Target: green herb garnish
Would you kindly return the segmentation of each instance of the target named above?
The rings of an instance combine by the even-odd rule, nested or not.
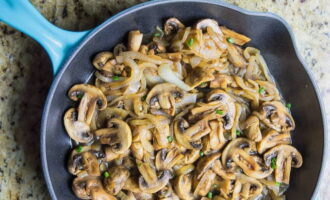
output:
[[[236,135],[239,136],[241,135],[241,131],[237,130],[236,131]]]
[[[79,99],[81,99],[83,96],[83,94],[80,93],[75,96]]]
[[[119,80],[119,76],[113,76],[112,79],[116,81]]]
[[[291,103],[287,103],[286,106],[288,109],[291,109],[292,105]]]
[[[277,157],[276,159],[275,157],[271,159],[271,167],[272,169],[276,169],[276,165]]]
[[[107,178],[110,176],[109,172],[105,171],[103,174],[104,177]]]
[[[207,195],[207,196],[210,200],[211,198],[212,200],[213,194],[212,192],[208,192]]]
[[[168,143],[169,141],[171,143],[173,141],[173,137],[171,136],[167,136]]]
[[[221,110],[216,110],[216,114],[223,115],[224,112]]]
[[[276,186],[280,186],[282,184],[278,182],[275,183]]]
[[[199,152],[199,153],[202,158],[204,156],[204,152],[202,151]]]
[[[264,94],[265,92],[265,88],[261,87],[260,87],[258,92],[261,94]]]
[[[160,37],[161,35],[161,33],[157,32],[152,35],[155,37]]]
[[[236,43],[235,42],[234,38],[230,37],[228,37],[227,40],[228,42],[234,44],[232,43]]]
[[[78,153],[82,152],[83,148],[80,144],[79,147],[78,145],[75,149]]]
[[[208,83],[204,82],[200,84],[200,87],[206,87],[208,85],[206,84]]]
[[[190,38],[187,43],[187,44],[190,48],[193,44],[194,42],[194,39],[192,38]]]

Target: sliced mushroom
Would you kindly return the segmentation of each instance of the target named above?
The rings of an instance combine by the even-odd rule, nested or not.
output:
[[[199,179],[202,177],[207,170],[211,169],[214,164],[215,161],[220,158],[220,153],[216,153],[202,158],[198,161],[197,166],[195,171],[196,175],[196,178]]]
[[[78,109],[78,116],[77,120],[83,122],[87,123],[89,125],[91,122],[94,113],[97,107],[100,111],[101,110],[105,109],[107,106],[107,102],[106,98],[100,89],[99,89],[94,86],[87,84],[78,84],[74,86],[69,90],[68,94],[70,98],[74,101],[80,101]]]
[[[194,192],[193,194],[195,195],[206,196],[208,192],[209,192],[212,185],[214,178],[215,180],[216,174],[211,170],[207,170],[200,179],[197,179],[195,175],[194,178],[194,182],[193,180],[195,187]]]
[[[171,18],[167,20],[164,25],[164,31],[166,35],[170,35],[177,32],[179,29],[183,29],[185,26],[176,18]]]
[[[213,70],[206,68],[200,67],[196,67],[194,68],[193,68],[191,72],[190,72],[185,80],[185,83],[189,85],[192,89],[193,88],[200,86],[203,83],[214,80]]]
[[[196,149],[192,150],[186,150],[188,151],[184,153],[184,164],[191,164],[193,163],[200,158],[200,150]]]
[[[302,157],[301,155],[296,148],[293,147],[289,145],[282,144],[274,147],[266,152],[264,155],[264,159],[267,166],[270,166],[272,162],[272,158],[276,160],[275,177],[276,182],[282,183],[289,184],[290,178],[291,167],[298,168],[302,167],[303,161]]]
[[[257,147],[258,153],[262,154],[263,153],[270,148],[282,144],[291,144],[291,137],[290,133],[287,132],[283,133],[278,133],[277,131],[273,130],[269,130],[265,135],[261,141],[257,143]]]
[[[134,193],[142,193],[141,189],[139,187],[138,181],[139,180],[135,179],[135,177],[130,176],[126,181],[122,189],[125,190],[130,191]]]
[[[94,154],[89,151],[78,153],[74,150],[71,154],[68,164],[68,169],[70,173],[74,175],[78,175],[83,173],[87,173],[90,176],[100,176],[100,172],[99,165],[97,158]]]
[[[220,88],[225,89],[229,87],[237,87],[237,85],[235,81],[232,76],[227,75],[219,73],[214,75],[215,79],[210,82],[210,88]]]
[[[140,176],[139,181],[139,188],[140,188],[142,192],[149,193],[155,193],[157,192],[167,185],[171,176],[170,172],[167,170],[161,171],[157,177],[157,175],[156,171],[153,166],[149,163],[141,163],[143,162],[136,160],[139,171],[140,172],[142,176]]]
[[[133,30],[135,31],[130,31],[128,35],[128,50],[131,51],[139,51],[142,41],[143,37],[143,34],[138,30]]]
[[[236,178],[235,173],[229,171],[225,169],[222,165],[220,160],[215,160],[212,166],[212,170],[219,176],[224,179],[227,179],[232,180]]]
[[[189,141],[187,137],[184,134],[185,130],[189,127],[189,123],[185,120],[184,119],[181,119],[174,121],[174,126],[173,124],[175,138],[177,143],[183,146],[184,148],[192,150],[196,149],[199,150],[202,148],[201,140],[195,141]]]
[[[173,189],[171,185],[172,184],[169,184],[167,185],[161,189],[158,193],[158,199],[161,200],[180,200],[178,196],[177,196],[173,190]]]
[[[105,51],[97,54],[93,60],[93,65],[96,69],[100,70],[104,70],[105,71],[110,72],[112,67],[117,63],[112,53],[107,51]]]
[[[228,43],[227,46],[228,46],[227,51],[228,49],[228,58],[231,63],[236,67],[240,67],[241,68],[246,67],[247,64],[245,58],[243,56],[242,49],[234,44]]]
[[[269,127],[279,132],[288,132],[294,130],[295,126],[295,123],[291,115],[286,108],[281,102],[276,101],[272,101],[270,102],[266,102],[262,104],[261,109],[259,112],[254,112],[255,115],[265,124]]]
[[[64,118],[64,122],[65,128],[70,138],[77,142],[82,143],[88,143],[93,140],[93,135],[90,131],[90,126],[86,123],[82,121],[77,121],[77,118],[78,114],[75,108],[71,108],[65,113]]]
[[[163,83],[157,85],[151,89],[146,98],[146,102],[150,105],[150,108],[158,109],[162,109],[163,110],[167,113],[173,116],[174,116],[175,112],[175,104],[181,101],[185,94],[185,92],[181,89],[170,83]]]
[[[181,199],[186,200],[193,200],[194,198],[194,197],[191,191],[192,187],[192,176],[191,174],[187,174],[185,175],[181,175],[175,178],[174,181],[174,189],[176,193]]]
[[[110,168],[109,172],[110,176],[105,178],[103,182],[104,184],[104,186],[108,193],[113,194],[111,195],[116,195],[121,191],[130,175],[130,173],[126,168],[117,166],[115,167]]]
[[[238,174],[237,176],[237,180],[235,182],[231,196],[232,196],[232,199],[252,199],[259,195],[262,192],[263,188],[262,184],[258,181],[257,180],[250,177],[246,176],[242,174]]]
[[[222,90],[218,89],[215,89],[208,93],[207,98],[208,102],[215,101],[219,102],[224,105],[224,109],[225,114],[223,118],[224,120],[224,128],[227,130],[231,129],[233,127],[236,110],[235,104],[233,98],[227,93]]]
[[[259,125],[259,119],[255,116],[250,116],[245,122],[244,128],[246,129],[245,135],[251,140],[258,142],[262,140],[262,136]]]
[[[77,176],[73,181],[72,188],[76,196],[81,199],[85,199],[102,200],[116,200],[116,198],[109,194],[105,192],[102,186],[102,184],[98,177],[85,176],[81,177]]]
[[[209,122],[210,128],[211,130],[209,134],[209,140],[210,148],[213,150],[217,151],[219,150],[226,144],[227,140],[224,135],[223,124],[223,123],[216,120],[214,120]]]
[[[196,29],[206,30],[208,26],[209,27],[213,29],[212,30],[221,36],[223,36],[223,34],[217,22],[218,21],[216,21],[212,19],[203,19],[199,21],[195,24]]]
[[[171,170],[173,166],[177,164],[179,162],[184,158],[184,155],[180,153],[179,152],[177,149],[173,149],[169,150],[165,149],[160,149],[162,150],[158,151],[157,156],[156,154],[155,165],[157,170]]]
[[[118,154],[122,154],[128,150],[132,143],[132,135],[131,130],[128,124],[125,122],[119,119],[114,118],[109,121],[108,125],[110,125],[109,128],[105,128],[96,130],[95,132],[95,136],[100,137],[100,142],[103,144],[107,144],[111,146],[112,151]]]
[[[99,112],[96,123],[97,127],[98,128],[102,128],[106,127],[109,120],[113,118],[115,118],[123,120],[128,116],[129,112],[126,110],[118,108],[111,107],[107,107],[107,108]]]

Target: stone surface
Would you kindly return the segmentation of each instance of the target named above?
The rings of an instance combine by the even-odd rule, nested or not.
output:
[[[39,154],[39,128],[43,105],[52,77],[51,67],[45,52],[35,41],[5,25],[0,23],[0,156],[0,199],[50,199],[42,175]],[[228,2],[253,11],[273,12],[283,17],[292,27],[300,53],[311,70],[320,88],[322,97],[328,112],[330,112],[330,105],[325,102],[330,102],[330,67],[328,63],[330,56],[330,8],[328,0],[225,0]],[[142,2],[142,0],[99,0],[95,1],[85,0],[32,0],[32,2],[46,18],[60,27],[70,30],[82,30],[94,27],[113,14],[132,5]],[[326,187],[330,183],[330,176],[323,181],[319,199],[330,199],[330,192]],[[326,171],[330,172],[330,168],[328,166]]]

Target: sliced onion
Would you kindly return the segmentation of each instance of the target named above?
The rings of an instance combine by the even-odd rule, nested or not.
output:
[[[180,102],[176,102],[175,107],[176,108],[181,108],[187,105],[191,104],[195,104],[197,100],[197,94],[187,94],[187,96],[186,94]]]
[[[178,87],[186,91],[192,90],[192,88],[184,82],[178,78],[174,72],[173,71],[170,64],[163,64],[159,66],[158,72],[159,76],[166,81],[176,85]]]
[[[149,86],[151,86],[161,83],[165,82],[164,81],[158,74],[157,71],[154,71],[147,69],[145,70],[144,71],[144,76],[147,82],[148,87]]]
[[[140,87],[141,86],[140,81],[136,81],[138,82],[131,83],[128,87],[124,92],[123,94],[126,95],[130,94],[134,94],[134,93],[138,92],[138,91]]]

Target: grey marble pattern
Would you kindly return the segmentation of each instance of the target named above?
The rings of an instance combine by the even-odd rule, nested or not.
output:
[[[45,52],[35,41],[5,25],[0,23],[0,157],[0,199],[50,199],[42,175],[39,154],[39,129],[42,110],[47,92],[52,79],[52,74],[49,60]],[[330,113],[330,106],[326,104],[330,99],[330,68],[329,64],[330,52],[330,6],[328,0],[225,0],[228,2],[253,11],[273,12],[283,17],[292,27],[300,53],[313,73],[321,91],[322,98],[326,106],[326,110]],[[96,26],[113,14],[132,5],[142,2],[142,0],[99,0],[95,1],[85,0],[32,0],[32,2],[46,18],[60,27],[70,30],[85,30]],[[330,184],[330,174],[322,183],[322,188],[318,199],[330,199],[330,193],[327,189],[327,185]],[[326,168],[330,173],[330,167]]]

